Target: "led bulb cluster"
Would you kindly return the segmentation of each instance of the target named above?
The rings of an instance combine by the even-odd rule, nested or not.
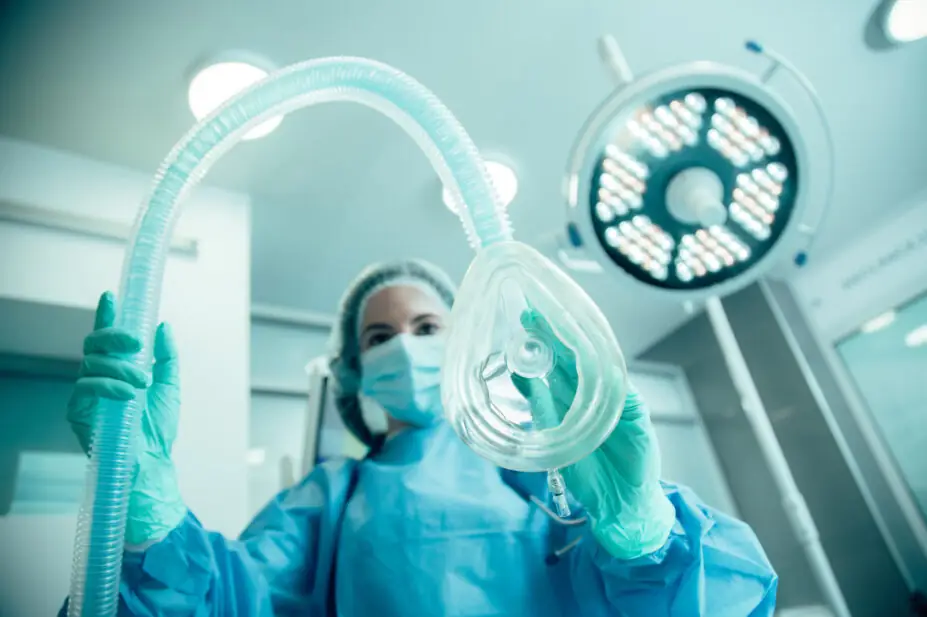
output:
[[[643,195],[646,190],[646,180],[649,174],[648,167],[611,144],[606,147],[606,155],[602,163],[602,172],[599,178],[598,200],[595,210],[597,218],[604,223],[610,223],[617,217],[624,217],[629,211],[640,209],[643,205]]]
[[[742,108],[736,105],[732,99],[720,96],[714,103],[707,138],[709,145],[718,151],[733,164],[738,167],[744,167],[751,162],[757,163],[767,156],[776,156],[782,147],[777,138],[773,136]]]
[[[605,239],[608,244],[624,255],[633,263],[640,266],[651,274],[654,278],[665,280],[668,272],[667,268],[672,258],[672,252],[676,243],[670,235],[644,215],[636,215],[629,221],[623,221],[616,226],[608,228],[605,233]]]
[[[661,105],[652,110],[646,109],[639,112],[627,125],[628,130],[645,148],[650,154],[658,158],[664,158],[672,152],[676,152],[687,146],[695,145],[698,141],[698,132],[702,122],[702,114],[707,106],[703,96],[697,93],[692,93],[681,99],[672,101],[666,105]]]
[[[750,249],[731,232],[722,226],[713,226],[707,229],[700,229],[693,234],[687,234],[682,237],[681,242],[675,262],[676,277],[685,283],[710,272],[717,272],[726,267],[730,267],[739,262],[743,262],[750,258]]]
[[[763,167],[757,167],[750,172],[738,174],[730,206],[731,218],[758,240],[765,240],[769,238],[783,188],[783,184],[788,176],[787,167],[775,161]]]
[[[791,169],[778,160],[780,153],[788,161],[790,146],[746,110],[751,108],[735,95],[689,93],[669,96],[637,110],[606,148],[598,170],[597,199],[593,213],[601,227],[603,246],[639,268],[639,274],[657,281],[672,280],[697,287],[715,282],[737,272],[766,251],[778,217],[787,216],[793,201],[794,179],[789,179]],[[700,138],[705,146],[721,154],[725,162],[711,155],[703,164],[716,173],[726,187],[722,202],[728,205],[727,224],[696,229],[685,221],[677,220],[672,210],[655,214],[644,210],[644,198],[651,173],[661,166],[665,166],[651,190],[665,190],[666,178],[696,164],[692,158],[705,152],[698,148]],[[656,207],[660,200],[650,198],[647,205]]]

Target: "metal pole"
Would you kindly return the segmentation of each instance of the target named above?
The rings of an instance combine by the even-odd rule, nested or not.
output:
[[[714,296],[706,302],[707,312],[721,349],[728,369],[741,399],[742,406],[780,493],[785,510],[798,539],[804,550],[821,589],[835,617],[852,617],[826,554],[821,544],[819,534],[802,495],[799,490],[777,438],[720,299]]]

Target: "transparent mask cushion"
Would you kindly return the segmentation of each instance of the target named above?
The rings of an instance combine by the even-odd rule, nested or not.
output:
[[[147,371],[151,365],[151,348],[169,240],[185,198],[218,159],[240,141],[249,130],[267,120],[318,103],[349,100],[375,109],[398,123],[422,148],[455,202],[468,240],[479,256],[487,253],[477,272],[477,279],[509,260],[522,260],[517,284],[523,286],[526,280],[540,290],[552,276],[558,294],[563,288],[564,274],[529,248],[511,241],[511,227],[474,144],[449,110],[426,87],[391,67],[371,60],[339,57],[308,61],[280,70],[235,97],[191,129],[176,145],[159,168],[148,196],[143,201],[124,264],[116,324],[137,336],[145,346],[132,360]],[[94,429],[84,500],[78,517],[68,615],[110,616],[116,614],[129,492],[134,471],[133,445],[143,410],[138,402],[123,403],[107,402]],[[470,418],[453,424],[458,431],[469,431],[468,445],[497,464],[507,460],[514,469],[526,466],[510,446],[524,441],[528,452],[562,449],[564,434],[551,435],[519,427],[506,433],[506,440],[488,439],[497,430],[470,430],[466,425],[497,427],[497,420],[483,402],[479,405],[455,406],[457,418]],[[465,382],[482,379],[472,369],[486,360],[468,352],[468,362],[454,364],[451,371],[472,371],[449,381],[445,368],[442,387],[465,387]],[[480,294],[471,291],[455,303],[454,315],[479,317],[483,310]],[[555,431],[573,426],[579,436],[588,423],[569,418]],[[458,336],[458,344],[448,346],[448,358],[469,345]],[[617,418],[606,413],[598,424],[613,428]],[[451,334],[472,325],[473,319],[463,319],[460,325],[452,324]],[[508,246],[507,251],[486,252],[494,246]],[[595,441],[591,435],[581,435],[587,446]],[[511,332],[519,332],[518,322],[508,324]],[[578,311],[576,321],[584,319],[589,311]],[[537,456],[531,455],[530,467],[536,466]],[[591,379],[584,373],[581,382]]]
[[[442,378],[442,398],[446,416],[465,442],[479,454],[501,466],[520,471],[552,471],[574,463],[600,446],[617,424],[627,391],[627,370],[621,350],[602,312],[576,283],[536,251],[515,241],[492,244],[477,253],[459,290],[453,309]],[[524,402],[514,401],[492,384],[517,376],[535,381],[557,401],[556,417],[525,423]],[[545,333],[522,326],[523,317],[529,312],[539,314],[547,325]]]

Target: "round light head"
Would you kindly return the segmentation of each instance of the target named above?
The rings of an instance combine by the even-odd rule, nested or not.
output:
[[[518,191],[518,178],[513,169],[509,166],[500,162],[486,159],[485,163],[486,169],[503,206],[506,207],[512,202]],[[442,188],[442,200],[446,207],[455,214],[457,213],[456,205],[448,188]]]
[[[591,117],[572,157],[569,179],[571,216],[594,256],[608,269],[616,268],[647,287],[689,296],[722,294],[749,283],[784,245],[783,240],[795,230],[806,189],[805,157],[791,113],[752,76],[704,62],[663,71],[637,81],[618,91]]]
[[[238,93],[265,78],[270,72],[249,62],[237,60],[226,60],[210,64],[199,70],[191,79],[188,91],[188,104],[197,121],[202,120]],[[277,116],[257,126],[246,134],[242,139],[251,140],[266,136],[278,127],[284,117]]]

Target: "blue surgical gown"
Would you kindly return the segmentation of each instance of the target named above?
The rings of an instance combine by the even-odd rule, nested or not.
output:
[[[773,615],[778,579],[749,526],[702,505],[688,489],[667,484],[664,488],[676,511],[676,523],[666,544],[653,554],[631,560],[616,560],[597,544],[587,527],[558,525],[529,499],[532,495],[547,499],[545,475],[502,471],[475,455],[445,423],[428,429],[407,430],[390,439],[379,454],[362,462],[344,461],[323,463],[298,485],[284,491],[262,510],[237,541],[204,529],[191,514],[162,541],[141,552],[125,553],[119,615],[271,616],[307,616],[526,615],[537,617],[568,615],[643,617],[756,617]],[[580,543],[556,560],[550,556],[578,538]]]

